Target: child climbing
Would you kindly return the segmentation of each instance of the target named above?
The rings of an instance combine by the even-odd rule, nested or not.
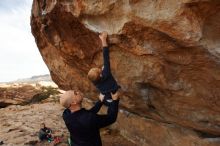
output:
[[[110,64],[109,49],[107,41],[107,32],[102,32],[99,36],[100,40],[101,39],[103,51],[103,59],[104,65],[102,69],[98,68],[91,68],[88,73],[88,78],[104,96],[104,102],[107,106],[109,102],[112,102],[111,93],[115,94],[120,87],[117,83],[113,76],[111,72]]]

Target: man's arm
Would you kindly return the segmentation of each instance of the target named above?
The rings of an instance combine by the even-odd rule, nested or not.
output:
[[[109,106],[108,108],[107,115],[97,115],[96,113],[95,119],[96,127],[101,128],[105,127],[115,122],[117,118],[118,112],[118,108],[119,100],[115,101],[112,101]]]
[[[95,113],[95,114],[98,113],[103,104],[104,94],[103,96],[100,92],[99,99],[96,103],[89,111]]]
[[[99,101],[95,102],[97,103],[88,111],[95,113],[95,114],[98,113],[103,104],[103,102]]]
[[[97,127],[98,128],[102,128],[107,126],[115,122],[117,118],[118,112],[119,96],[117,91],[115,94],[112,94],[112,98],[113,100],[110,104],[108,108],[107,115],[99,115],[95,114],[93,118],[93,126]]]

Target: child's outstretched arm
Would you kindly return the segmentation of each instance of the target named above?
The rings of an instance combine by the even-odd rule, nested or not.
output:
[[[107,32],[102,32],[99,36],[102,42],[103,52],[103,60],[104,68],[102,72],[102,77],[105,78],[109,76],[110,75],[111,75],[110,63],[109,50],[107,42]]]

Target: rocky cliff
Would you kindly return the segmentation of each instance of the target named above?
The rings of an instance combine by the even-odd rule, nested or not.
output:
[[[220,0],[214,0],[103,0],[33,0],[31,21],[32,31],[41,54],[50,71],[52,78],[60,88],[67,90],[77,88],[85,92],[88,97],[93,97],[98,94],[96,90],[87,78],[87,72],[92,67],[98,67],[102,66],[102,54],[101,43],[98,37],[98,33],[104,30],[108,31],[109,35],[111,66],[112,72],[115,77],[122,87],[124,95],[121,99],[121,116],[119,117],[117,125],[123,135],[129,139],[140,145],[159,146],[169,146],[173,145],[178,146],[211,145],[219,145],[220,127],[220,21]]]

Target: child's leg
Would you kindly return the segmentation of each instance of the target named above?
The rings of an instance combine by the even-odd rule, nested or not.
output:
[[[116,93],[118,89],[111,91],[112,94],[115,94]]]
[[[103,105],[109,106],[112,101],[111,93],[106,93],[104,97],[103,103],[105,104]]]
[[[108,93],[103,94],[105,95],[104,98],[106,100],[112,100],[111,93],[110,92]]]

